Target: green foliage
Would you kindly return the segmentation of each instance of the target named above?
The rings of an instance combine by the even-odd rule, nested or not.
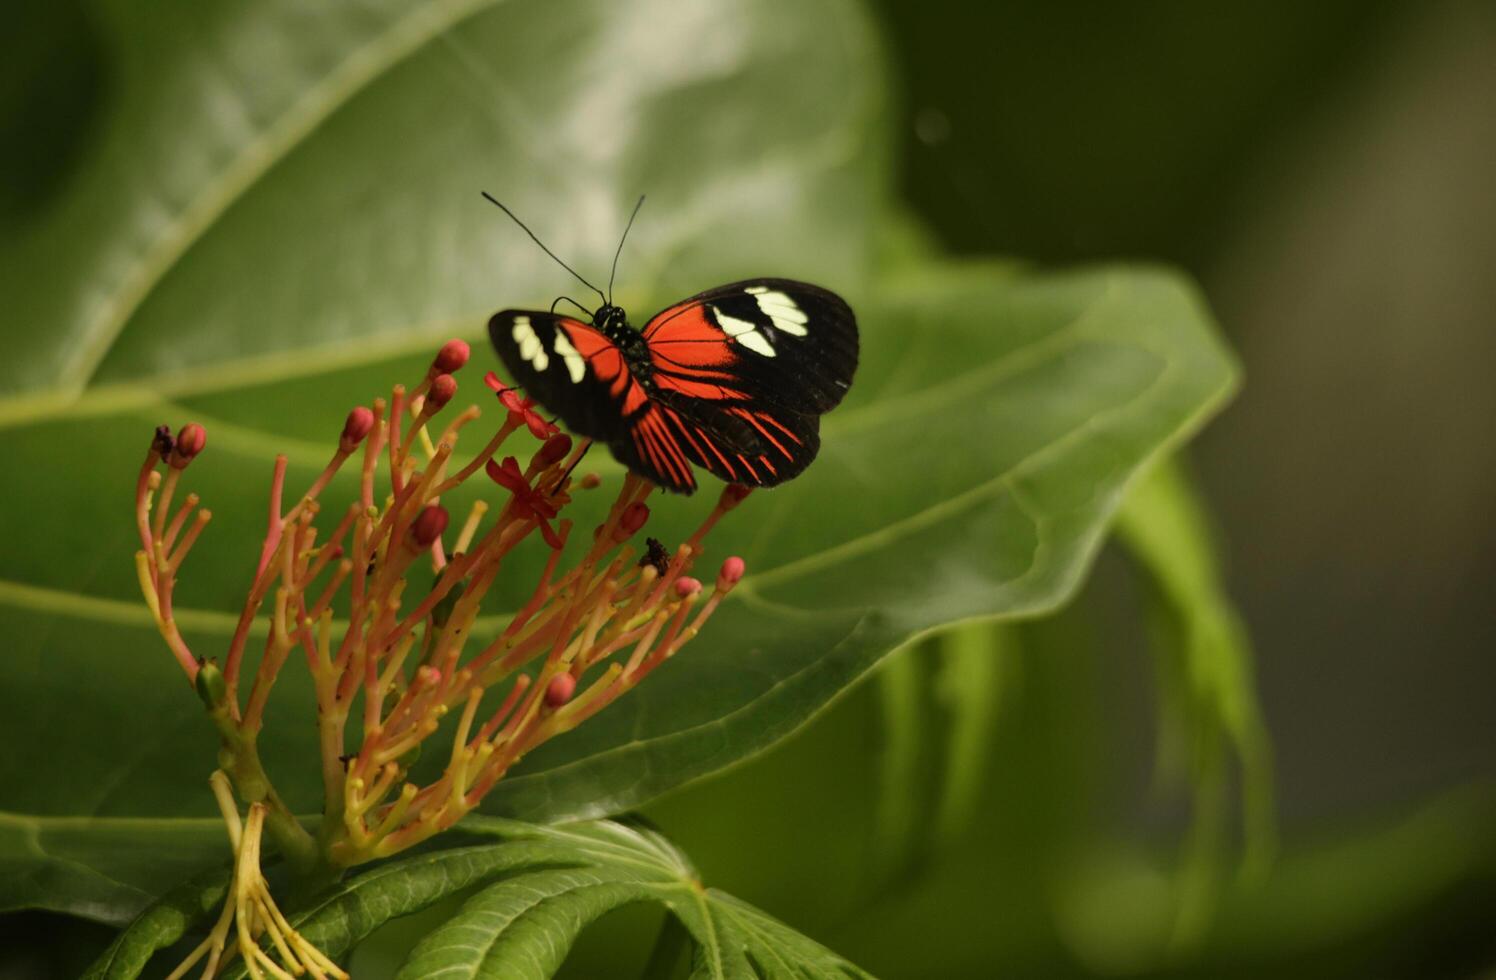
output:
[[[1153,583],[1150,601],[1163,709],[1159,741],[1160,774],[1167,783],[1188,780],[1194,791],[1196,821],[1186,845],[1187,859],[1175,936],[1180,943],[1196,941],[1209,918],[1216,868],[1227,823],[1226,784],[1232,754],[1240,765],[1247,869],[1258,876],[1265,872],[1275,841],[1270,744],[1256,701],[1250,645],[1244,625],[1226,596],[1210,543],[1213,534],[1189,479],[1175,461],[1158,466],[1131,494],[1118,520],[1119,535]]]
[[[29,908],[49,909],[116,925],[129,921],[145,906],[196,871],[226,860],[226,838],[222,820],[169,818],[108,819],[0,814],[0,912]]]
[[[953,623],[1041,615],[1074,593],[1135,476],[1190,436],[1233,392],[1236,369],[1193,288],[1169,272],[1130,266],[1041,275],[1007,263],[941,264],[890,212],[881,59],[864,15],[843,0],[733,2],[686,14],[662,4],[388,2],[318,13],[288,1],[243,6],[103,4],[97,26],[118,83],[70,177],[0,248],[0,281],[11,310],[0,330],[13,355],[0,362],[0,424],[17,480],[0,515],[0,539],[12,544],[0,589],[0,779],[9,816],[0,826],[0,908],[45,907],[121,923],[187,873],[222,860],[203,780],[214,765],[213,736],[155,634],[133,578],[130,491],[152,427],[194,419],[208,426],[208,447],[187,481],[216,515],[184,574],[177,619],[199,655],[220,654],[251,574],[273,454],[289,455],[293,488],[318,472],[348,407],[421,372],[435,343],[454,333],[478,340],[487,313],[577,288],[476,195],[487,188],[514,206],[570,262],[591,275],[608,266],[621,218],[640,188],[652,195],[625,253],[619,295],[636,313],[712,283],[754,274],[792,274],[845,292],[862,324],[863,362],[847,404],[825,419],[822,459],[794,484],[752,497],[713,537],[711,559],[742,553],[750,575],[695,644],[622,702],[527,759],[485,805],[501,815],[547,822],[617,813],[759,752],[798,727],[891,652]],[[481,822],[507,843],[420,855],[350,880],[340,898],[299,919],[328,952],[347,949],[378,923],[522,866],[552,885],[595,884],[491,933],[514,956],[617,904],[682,893],[685,873],[662,851],[640,864],[592,840],[585,861],[568,849],[569,879],[524,855],[563,846],[545,830]],[[934,697],[950,707],[950,779],[928,819],[893,815],[894,837],[959,826],[973,803],[969,778],[999,685],[986,650],[952,641]],[[764,950],[830,970],[828,955],[753,911],[708,891],[703,903],[670,906],[697,943],[701,975],[728,975],[781,968]],[[308,683],[292,668],[278,686],[259,749],[284,797],[306,812],[319,800]],[[204,891],[178,895],[121,939],[123,964],[175,939]],[[710,504],[674,499],[656,509],[655,534],[674,541]],[[513,609],[529,591],[543,555],[519,552],[507,564],[502,588]],[[472,900],[511,909],[508,879]],[[587,466],[616,479],[618,466],[595,451]],[[416,955],[439,956],[441,930]]]
[[[393,861],[351,878],[287,914],[293,926],[330,956],[341,957],[382,923],[470,891],[462,910],[428,935],[409,955],[399,977],[545,978],[559,967],[584,926],[609,911],[631,903],[659,903],[684,928],[692,947],[691,977],[712,980],[746,977],[784,978],[860,977],[866,974],[755,908],[702,884],[686,857],[651,829],[611,821],[544,827],[493,818],[471,818],[463,828],[478,841]],[[138,917],[85,976],[91,980],[128,980],[140,974],[152,955],[182,938],[192,923],[211,917],[211,907],[224,892],[221,874],[179,888]],[[242,977],[242,963],[224,975]]]

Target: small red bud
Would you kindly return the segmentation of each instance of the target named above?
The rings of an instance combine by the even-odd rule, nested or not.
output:
[[[613,536],[619,542],[625,541],[639,531],[646,523],[650,515],[649,507],[641,502],[636,501],[628,506],[620,517]]]
[[[580,488],[586,490],[594,489],[601,484],[601,477],[596,473],[587,473],[580,480]]]
[[[537,452],[533,460],[534,465],[542,469],[547,468],[563,458],[571,451],[572,441],[570,437],[562,432],[550,437]]]
[[[753,488],[738,484],[729,484],[724,487],[717,506],[724,512],[730,511],[740,503],[751,493]]]
[[[206,443],[206,430],[198,423],[188,423],[179,432],[176,439],[174,451],[171,456],[171,465],[179,469],[183,468],[198,454],[202,451]]]
[[[367,437],[374,424],[374,414],[369,408],[362,406],[357,406],[348,414],[340,439],[340,450],[344,452],[350,452]]]
[[[700,592],[702,588],[702,583],[698,580],[689,576],[681,576],[674,581],[674,590],[677,596],[681,598],[686,598]]]
[[[553,677],[549,682],[544,696],[547,706],[554,709],[562,706],[570,700],[576,687],[576,678],[569,673],[561,673]]]
[[[425,407],[428,412],[434,413],[444,407],[457,392],[457,382],[451,375],[446,373],[436,376],[432,381],[425,402]]]
[[[470,347],[466,342],[460,339],[451,339],[441,347],[432,364],[432,370],[439,374],[450,374],[460,369],[468,362],[470,355]]]
[[[448,512],[442,506],[434,504],[425,508],[412,524],[410,533],[416,545],[420,548],[428,547],[441,536],[447,527],[449,519]]]
[[[745,562],[740,556],[732,556],[723,561],[717,581],[717,588],[726,591],[741,580],[745,572]]]

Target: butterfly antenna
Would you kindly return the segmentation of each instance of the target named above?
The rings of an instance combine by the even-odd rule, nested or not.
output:
[[[569,302],[583,312],[585,316],[591,317],[594,312],[581,304],[569,296],[559,296],[552,304],[550,308],[550,312],[554,313],[557,305],[563,300]]]
[[[641,195],[631,215],[616,251],[611,270],[606,300],[608,305],[612,305],[611,295],[618,262],[624,242],[637,214],[645,201],[645,196]]]
[[[603,299],[605,303],[610,303],[607,296],[558,257],[507,207],[484,190],[482,196],[502,210],[549,256],[582,283],[595,292]]]

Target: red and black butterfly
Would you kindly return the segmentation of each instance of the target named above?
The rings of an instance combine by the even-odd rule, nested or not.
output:
[[[775,486],[803,472],[819,450],[819,417],[843,400],[859,360],[858,335],[853,312],[839,296],[818,286],[787,279],[752,279],[713,288],[662,310],[637,331],[609,296],[598,290],[553,255],[526,227],[535,242],[604,300],[587,322],[551,311],[503,310],[489,320],[490,339],[514,380],[575,433],[605,443],[627,468],[665,488],[689,494],[696,488],[695,465],[726,481],[753,486]]]

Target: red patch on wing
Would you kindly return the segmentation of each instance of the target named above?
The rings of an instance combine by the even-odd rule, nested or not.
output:
[[[609,386],[610,394],[622,402],[621,414],[629,416],[647,401],[647,396],[634,379],[619,348],[601,332],[578,321],[563,318],[559,324],[574,348],[583,357],[594,376]]]
[[[688,397],[716,401],[747,401],[750,397],[736,385],[737,378],[732,369],[737,360],[737,354],[725,334],[708,318],[704,304],[692,303],[668,309],[653,319],[644,331],[659,387]]]

